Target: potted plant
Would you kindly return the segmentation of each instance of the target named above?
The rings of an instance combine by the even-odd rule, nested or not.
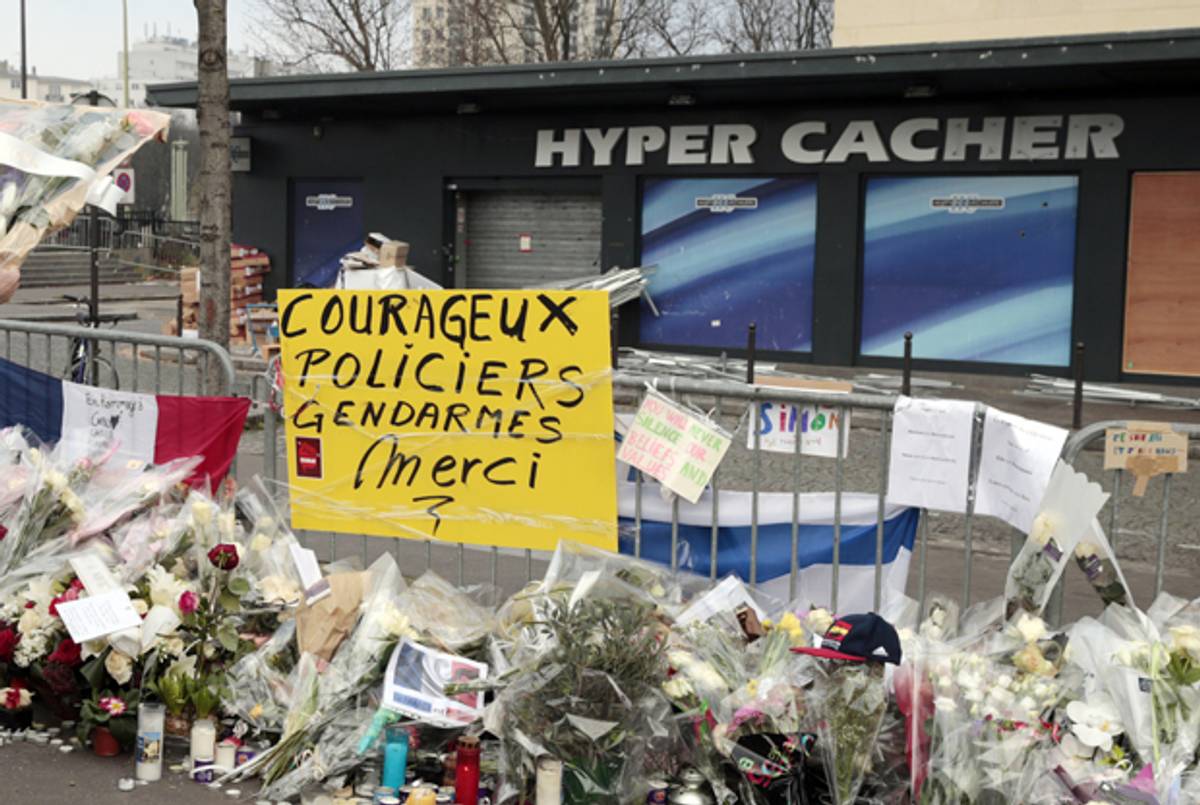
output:
[[[190,714],[191,698],[191,678],[186,670],[177,667],[169,670],[153,682],[147,683],[147,687],[153,691],[162,701],[166,709],[164,724],[164,731],[166,735],[176,738],[188,739],[193,721]]]
[[[135,690],[115,695],[108,693],[94,693],[91,699],[84,701],[80,711],[80,720],[77,730],[78,738],[85,743],[90,740],[95,754],[104,757],[111,757],[131,748],[135,741],[137,728],[136,712],[139,693]]]
[[[8,687],[0,688],[0,727],[9,730],[17,730],[28,729],[32,723],[32,691],[22,687],[15,681]]]

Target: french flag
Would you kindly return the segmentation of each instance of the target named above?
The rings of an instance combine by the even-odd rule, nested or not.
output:
[[[229,471],[235,456],[251,401],[242,398],[169,396],[110,390],[65,381],[0,358],[0,428],[19,425],[27,427],[47,444],[57,444],[67,459],[79,459],[105,447],[115,447],[114,458],[157,465],[178,458],[201,456],[203,460],[188,481],[196,484],[208,478],[214,489]]]
[[[875,612],[874,599],[878,498],[870,494],[848,493],[842,494],[837,612]],[[801,605],[831,606],[835,499],[832,493],[800,494],[796,598]],[[780,601],[790,601],[790,589],[793,494],[761,491],[758,497],[758,544],[756,574],[759,589]],[[884,510],[881,601],[879,611],[888,612],[902,605],[920,511],[886,503]],[[718,499],[717,578],[734,574],[748,581],[750,568],[752,493],[744,491],[720,490]],[[713,506],[711,487],[695,504],[679,500],[678,523],[679,567],[706,577],[710,574]],[[648,480],[641,486],[641,557],[669,565],[671,556],[672,506],[661,493],[659,484]],[[621,553],[634,553],[634,540],[629,534],[637,520],[636,485],[623,480],[618,483]]]

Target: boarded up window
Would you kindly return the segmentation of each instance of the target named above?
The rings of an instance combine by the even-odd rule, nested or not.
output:
[[[1124,345],[1124,371],[1134,373],[1200,376],[1200,172],[1140,173],[1134,175],[1133,182],[1127,279]]]

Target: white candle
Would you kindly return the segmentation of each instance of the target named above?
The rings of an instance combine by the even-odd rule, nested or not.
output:
[[[161,779],[165,709],[162,704],[150,703],[140,705],[138,713],[138,729],[136,743],[136,763],[135,770],[137,779],[152,782]]]
[[[216,738],[216,730],[214,722],[210,719],[197,719],[193,724],[190,735],[190,752],[193,760],[198,758],[208,760],[214,757]]]
[[[236,764],[236,745],[227,741],[223,741],[216,746],[215,763],[218,772],[223,774],[234,769]]]
[[[548,757],[542,757],[537,764],[536,787],[536,805],[561,805],[562,799],[562,762]]]

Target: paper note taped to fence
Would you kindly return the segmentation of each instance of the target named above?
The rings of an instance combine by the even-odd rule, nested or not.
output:
[[[920,399],[901,396],[896,402],[894,411],[889,472],[888,500],[893,503],[961,513],[965,511],[969,478],[975,404],[967,401]]]
[[[549,550],[563,537],[615,551],[616,517],[608,294],[597,291],[336,291],[286,290],[279,293],[282,364],[285,377],[286,429],[293,525],[298,528]]]
[[[632,424],[622,443],[618,458],[659,481],[667,488],[692,503],[698,500],[730,445],[731,438],[716,425],[684,409],[661,395],[650,393],[645,396]]]
[[[1170,473],[1182,473],[1187,471],[1188,442],[1186,434],[1174,432],[1167,423],[1142,422],[1131,422],[1124,428],[1111,428],[1106,430],[1104,470],[1123,469],[1133,474],[1136,479],[1132,494],[1139,497],[1145,492],[1149,479],[1158,475]]]
[[[975,513],[999,517],[1025,533],[1030,530],[1068,434],[1066,430],[1033,420],[1027,419],[989,407],[986,413],[980,458]]]

